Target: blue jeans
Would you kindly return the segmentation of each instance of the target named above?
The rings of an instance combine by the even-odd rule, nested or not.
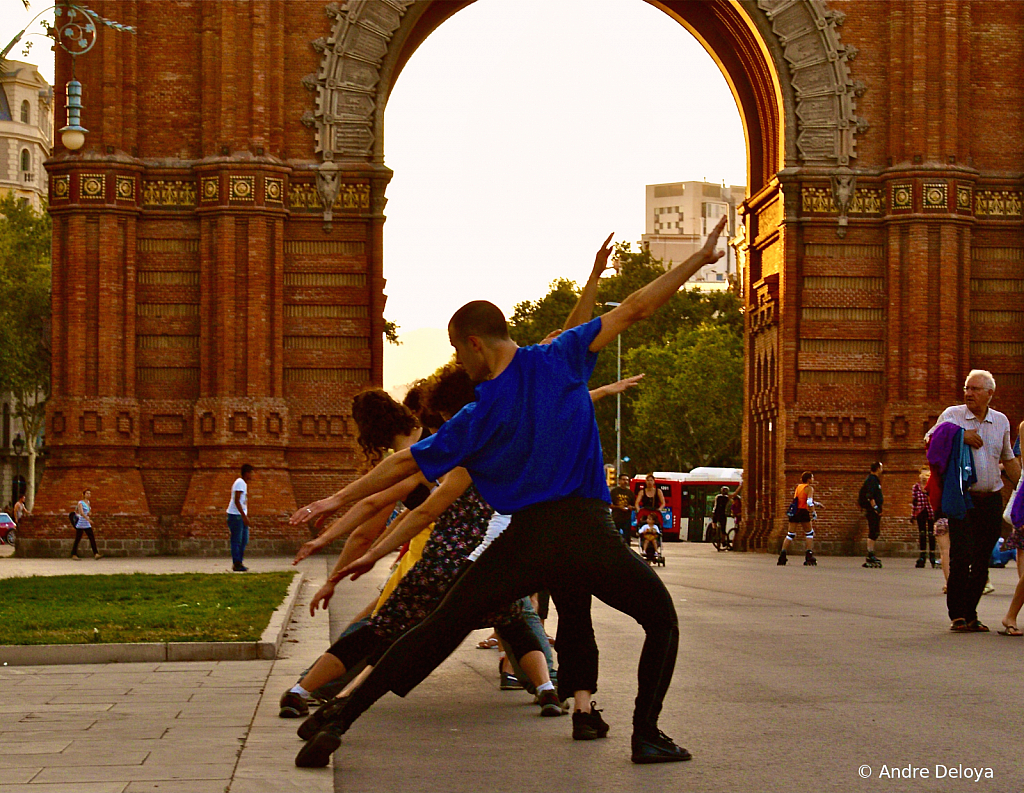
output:
[[[242,565],[245,548],[248,542],[249,531],[243,520],[241,515],[228,514],[227,519],[231,541],[231,552],[233,565],[237,567]]]

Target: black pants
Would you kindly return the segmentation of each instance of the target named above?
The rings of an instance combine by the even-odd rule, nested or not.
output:
[[[868,536],[871,541],[877,540],[880,534],[881,515],[873,508],[869,507],[864,510],[868,525]]]
[[[922,511],[916,517],[919,533],[919,550],[923,556],[926,547],[933,559],[936,545],[934,530],[934,521],[928,518],[928,511]]]
[[[597,653],[589,618],[590,594],[634,618],[647,632],[638,667],[639,686],[633,716],[634,727],[651,730],[656,724],[674,669],[679,632],[672,598],[656,573],[623,545],[604,503],[594,499],[571,498],[535,505],[514,515],[508,529],[465,572],[434,613],[392,645],[363,685],[355,692],[340,717],[346,727],[389,690],[404,697],[450,654],[488,611],[547,586],[558,610],[559,692],[596,689]]]
[[[949,558],[949,579],[947,583],[947,609],[951,620],[962,618],[969,622],[977,618],[977,606],[988,578],[988,563],[994,546],[1001,533],[1003,504],[999,493],[971,493],[973,506],[963,519],[948,518],[950,543]]]
[[[76,535],[72,551],[72,556],[77,555],[78,547],[84,533],[88,537],[94,556],[98,554],[94,533],[92,528],[86,528],[84,529],[76,529]]]
[[[393,642],[375,631],[368,620],[363,620],[350,627],[326,652],[337,658],[348,670],[364,659],[371,664],[376,664]],[[507,649],[518,659],[533,651],[543,652],[538,639],[528,625],[524,617],[521,615],[513,619],[494,626],[499,638],[507,645]]]

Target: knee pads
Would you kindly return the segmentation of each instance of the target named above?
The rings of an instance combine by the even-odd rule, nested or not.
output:
[[[795,532],[791,531],[787,533],[787,539],[791,541],[795,540],[796,536]]]
[[[815,529],[811,528],[807,530],[805,534],[805,538],[809,540],[814,539],[815,533],[814,535],[814,530]]]

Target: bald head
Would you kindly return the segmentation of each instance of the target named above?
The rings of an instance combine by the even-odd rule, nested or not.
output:
[[[466,304],[454,313],[449,323],[449,331],[452,339],[465,340],[472,336],[487,340],[501,341],[510,339],[506,321],[504,315],[498,307],[487,301],[478,300]]]

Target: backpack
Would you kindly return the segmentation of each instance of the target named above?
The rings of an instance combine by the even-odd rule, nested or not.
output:
[[[866,479],[862,485],[858,494],[858,498],[857,503],[860,508],[865,509],[870,508],[870,504],[868,492],[868,480]]]
[[[68,518],[70,523],[72,527],[77,529],[78,521],[78,517],[77,512],[73,511],[68,514]]]

